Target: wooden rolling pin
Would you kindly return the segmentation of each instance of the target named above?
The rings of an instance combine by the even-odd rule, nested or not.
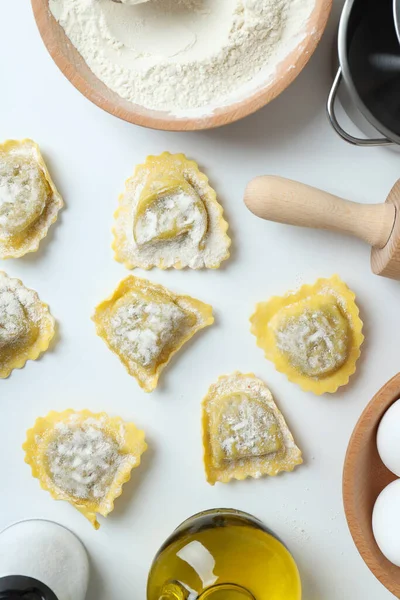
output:
[[[360,204],[339,198],[321,190],[290,180],[273,176],[263,176],[253,179],[247,186],[244,199],[246,205],[255,215],[268,220],[287,224],[335,231],[353,235],[365,241],[372,246],[371,259],[371,270],[376,274],[400,280],[400,180],[396,181],[384,204]]]

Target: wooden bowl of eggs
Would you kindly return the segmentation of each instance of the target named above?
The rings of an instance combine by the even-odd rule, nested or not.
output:
[[[242,2],[203,0],[179,0],[175,2],[160,0],[90,0],[32,0],[32,7],[41,36],[54,61],[73,85],[92,102],[112,114],[131,123],[156,129],[181,131],[200,130],[221,126],[238,120],[254,112],[278,96],[301,72],[316,48],[326,26],[333,0],[304,0],[294,3],[290,0],[262,0]]]
[[[400,598],[400,402],[400,372],[383,386],[364,410],[355,428],[350,440],[345,460],[343,479],[343,495],[345,512],[351,534],[360,554],[369,568],[382,584],[398,598]]]

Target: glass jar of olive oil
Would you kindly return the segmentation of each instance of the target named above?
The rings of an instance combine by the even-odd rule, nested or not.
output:
[[[301,600],[301,584],[298,570],[293,558],[283,543],[256,518],[243,512],[227,509],[215,509],[195,515],[180,525],[159,550],[150,571],[147,590],[147,600]]]

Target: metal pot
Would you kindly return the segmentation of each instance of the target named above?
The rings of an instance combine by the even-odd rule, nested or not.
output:
[[[346,0],[339,24],[338,42],[339,68],[327,101],[327,111],[329,119],[336,132],[347,142],[360,146],[400,145],[400,46],[396,28],[400,22],[400,0]],[[341,84],[345,87],[353,103],[367,120],[383,137],[367,138],[357,138],[345,131],[338,121],[335,110],[337,95]]]
[[[400,43],[400,0],[393,0],[394,14],[396,33]]]

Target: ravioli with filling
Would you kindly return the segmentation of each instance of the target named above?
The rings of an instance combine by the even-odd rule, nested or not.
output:
[[[119,206],[115,214],[114,237],[113,247],[116,260],[125,264],[126,268],[140,267],[146,269],[157,267],[164,269],[189,267],[193,269],[208,268],[218,268],[222,262],[229,257],[230,240],[227,234],[228,225],[223,217],[223,209],[217,200],[216,193],[210,186],[206,175],[200,172],[197,163],[189,160],[182,154],[172,154],[165,152],[159,156],[149,156],[144,164],[137,166],[133,176],[126,181],[125,191],[119,198]]]
[[[268,301],[257,305],[256,310],[251,319],[251,331],[256,336],[258,345],[264,350],[266,358],[272,361],[277,369],[287,375],[288,379],[300,385],[302,389],[316,394],[333,393],[340,387],[347,384],[351,375],[355,372],[357,359],[360,355],[360,347],[364,338],[362,331],[363,326],[355,300],[355,295],[337,275],[327,279],[320,279],[313,285],[304,285],[299,291],[280,297],[273,297]]]
[[[130,374],[136,378],[139,384],[146,392],[150,392],[156,388],[160,374],[177,351],[199,330],[213,323],[212,307],[191,297],[174,294],[162,286],[133,276],[129,276],[122,281],[111,296],[97,306],[93,317],[97,333],[120,359]]]
[[[59,210],[63,205],[63,201],[54,184],[39,149],[38,145],[29,138],[21,141],[9,140],[0,145],[0,258],[16,258],[37,250],[40,242],[46,235],[52,223],[56,221]]]
[[[283,471],[291,471],[302,462],[301,452],[294,442],[293,438],[280,411],[279,411],[267,386],[253,374],[243,374],[236,372],[231,375],[220,377],[217,383],[211,386],[203,402],[203,432],[204,460],[207,481],[213,485],[217,482],[226,483],[233,479],[258,478],[264,475],[274,476]]]
[[[27,439],[23,446],[25,453],[25,460],[31,467],[33,476],[39,480],[42,488],[48,491],[54,499],[67,501],[78,510],[98,529],[97,513],[105,517],[113,510],[115,499],[122,494],[122,485],[130,479],[132,469],[138,467],[143,453],[147,448],[143,431],[138,430],[134,424],[125,422],[118,417],[111,417],[104,413],[94,414],[87,410],[79,411],[67,410],[61,413],[51,412],[45,417],[37,419],[33,428],[27,432]]]
[[[7,378],[13,369],[23,367],[28,360],[36,360],[42,352],[47,350],[55,331],[55,320],[51,315],[47,305],[41,302],[36,292],[25,287],[20,280],[11,278],[4,272],[0,271],[0,378]]]

